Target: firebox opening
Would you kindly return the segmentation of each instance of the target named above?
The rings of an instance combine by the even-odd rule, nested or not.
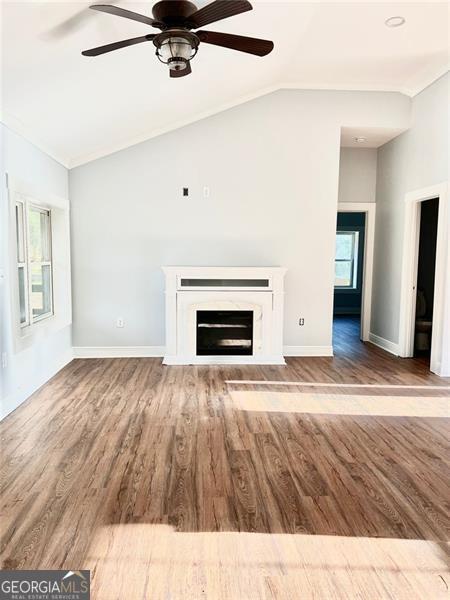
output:
[[[198,356],[211,355],[253,355],[253,311],[223,310],[204,310],[202,311],[197,311],[197,349],[196,353]]]

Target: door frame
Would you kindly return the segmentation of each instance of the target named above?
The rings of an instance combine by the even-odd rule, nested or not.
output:
[[[369,202],[354,203],[352,202],[338,202],[337,212],[358,212],[365,213],[365,236],[363,270],[363,275],[361,305],[361,331],[360,336],[362,341],[369,341],[372,305],[373,262],[374,256],[375,227],[376,209],[376,204]]]
[[[407,358],[414,356],[414,343],[417,285],[420,231],[421,202],[435,198],[439,199],[438,223],[437,232],[432,338],[431,344],[430,371],[443,376],[450,374],[450,365],[446,364],[448,357],[445,351],[445,344],[449,344],[448,335],[444,336],[444,332],[450,325],[449,306],[450,294],[446,287],[450,284],[449,237],[449,182],[444,182],[439,184],[411,191],[405,195],[405,208],[401,292],[399,323],[399,356]],[[446,355],[446,361],[442,360]]]

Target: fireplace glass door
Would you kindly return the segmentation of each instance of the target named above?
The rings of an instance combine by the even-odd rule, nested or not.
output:
[[[197,356],[211,355],[253,355],[253,311],[225,310],[199,310],[197,314]]]

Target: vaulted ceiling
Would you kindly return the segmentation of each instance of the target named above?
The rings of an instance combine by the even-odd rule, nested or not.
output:
[[[275,42],[275,50],[268,57],[261,58],[213,46],[202,45],[192,64],[193,75],[178,79],[169,79],[166,67],[157,61],[152,43],[133,46],[94,58],[81,57],[81,50],[148,33],[148,25],[88,10],[89,2],[3,2],[3,121],[65,164],[72,166],[103,155],[279,88],[385,90],[414,95],[448,69],[448,4],[444,2],[269,2],[253,0],[254,10],[216,23],[208,29],[270,39]],[[120,3],[121,7],[151,15],[151,3]],[[393,15],[402,15],[407,21],[402,27],[388,29],[383,22]]]

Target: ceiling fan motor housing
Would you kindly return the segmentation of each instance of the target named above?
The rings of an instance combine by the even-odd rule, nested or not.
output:
[[[188,17],[197,11],[196,5],[186,0],[162,0],[154,5],[152,11],[154,19],[165,24],[168,27],[182,27],[191,28],[188,23]]]

